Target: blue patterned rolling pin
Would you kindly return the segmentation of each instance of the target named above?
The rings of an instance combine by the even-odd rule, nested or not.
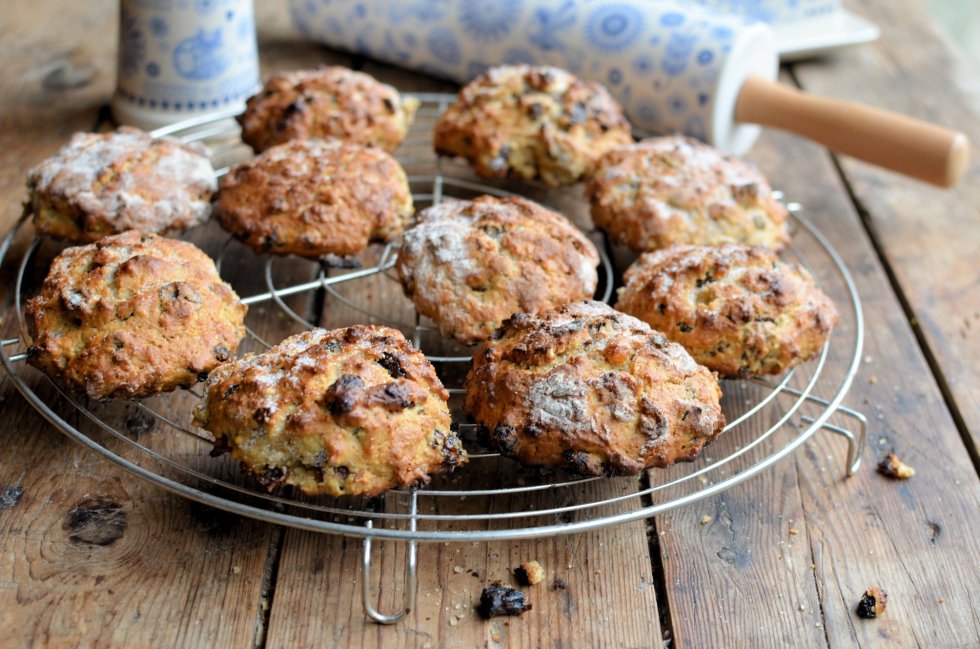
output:
[[[212,112],[244,110],[244,102],[258,87],[258,63],[252,0],[121,0],[120,29],[117,85],[112,104],[113,114],[118,122],[150,129]]]
[[[656,0],[291,0],[293,22],[302,33],[323,43],[464,83],[492,65],[522,63],[555,65],[584,78],[601,82],[618,98],[636,129],[656,133],[684,132],[738,156],[750,149],[762,124],[797,133],[840,152],[940,186],[954,185],[968,166],[969,143],[963,134],[881,110],[844,101],[813,97],[774,82],[778,68],[775,40],[769,26],[750,17],[713,13],[695,5]],[[789,3],[817,7],[817,0],[782,0]],[[704,0],[718,4],[745,5],[740,0]]]
[[[770,80],[776,77],[778,60],[771,31],[765,24],[750,24],[741,17],[711,13],[698,7],[645,0],[606,1],[592,0],[360,0],[356,2],[295,0],[291,4],[293,21],[303,34],[327,44],[465,83],[491,65],[518,63],[548,64],[567,69],[578,76],[603,83],[619,99],[636,129],[659,133],[682,131],[737,154],[747,150],[760,132],[756,125],[735,124],[732,117],[739,87],[751,73]]]

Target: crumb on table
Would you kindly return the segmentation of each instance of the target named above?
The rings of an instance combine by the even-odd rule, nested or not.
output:
[[[859,617],[867,619],[872,619],[877,617],[883,613],[887,605],[887,593],[880,587],[874,586],[867,589],[858,604],[856,612]]]
[[[879,473],[894,479],[907,479],[915,475],[915,470],[910,466],[901,461],[894,453],[889,453],[877,466]]]
[[[526,594],[519,590],[501,585],[500,582],[495,582],[482,591],[477,611],[483,618],[488,619],[498,616],[509,615],[519,615],[532,608],[531,604],[527,601]]]
[[[545,579],[545,570],[538,561],[533,560],[524,563],[514,569],[514,575],[519,584],[524,585],[536,585]]]

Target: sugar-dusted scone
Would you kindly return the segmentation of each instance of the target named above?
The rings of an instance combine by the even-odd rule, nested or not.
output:
[[[266,352],[222,365],[209,377],[203,400],[194,410],[194,424],[214,433],[216,450],[228,451],[267,488],[292,484],[308,494],[374,495],[393,488],[427,485],[431,474],[449,471],[468,460],[451,423],[447,393],[430,363],[396,330],[385,327],[358,325],[331,331],[317,329],[292,336]]]
[[[242,139],[258,152],[293,139],[314,138],[335,138],[354,143],[379,147],[392,152],[405,138],[420,102],[413,97],[402,97],[396,89],[375,79],[369,75],[338,66],[329,66],[315,69],[281,72],[270,77],[260,92],[247,100],[246,111],[237,118],[242,127]]]
[[[204,379],[213,368],[232,357],[245,334],[244,319],[246,309],[229,285],[221,280],[211,259],[193,244],[132,230],[82,246],[67,248],[55,259],[38,295],[27,302],[26,321],[32,340],[27,361],[63,384],[94,399],[139,398],[188,386]]]
[[[76,133],[60,151],[31,169],[27,177],[28,205],[38,231],[56,238],[79,243],[95,241],[103,237],[134,229],[152,233],[180,231],[202,223],[209,218],[211,199],[217,184],[211,164],[203,149],[165,138],[154,139],[144,132],[130,127],[121,127],[115,131],[104,133]]]
[[[433,319],[443,335],[471,344],[487,339],[503,321],[514,313],[547,310],[564,303],[593,297],[596,288],[599,257],[594,245],[563,216],[523,198],[481,196],[472,201],[447,200],[420,213],[414,226],[406,231],[396,266],[406,294],[415,304],[419,312]]]
[[[222,178],[215,206],[215,217],[224,229],[258,252],[316,257],[329,254],[344,256],[360,253],[371,241],[387,241],[399,235],[413,211],[411,192],[405,172],[393,157],[382,149],[334,140],[307,139],[291,141],[271,148],[253,158],[234,167]]]
[[[539,179],[552,186],[574,184],[591,172],[597,159],[609,149],[632,142],[631,127],[615,99],[598,83],[581,81],[567,71],[552,67],[535,67],[515,65],[492,68],[469,83],[460,91],[457,101],[442,114],[435,128],[434,145],[438,154],[465,157],[479,174],[488,177],[509,177],[526,180]]]
[[[685,347],[698,362],[728,378],[737,378],[780,373],[815,356],[823,346],[839,318],[832,301],[816,287],[812,278],[804,269],[780,261],[774,252],[765,248],[730,244],[720,247],[676,246],[641,255],[625,273],[616,308],[639,318]]]
[[[617,242],[638,250],[653,250],[675,244],[712,245],[743,243],[781,250],[789,243],[789,235],[786,226],[787,210],[773,195],[768,181],[754,165],[725,154],[696,140],[681,135],[649,139],[610,151],[599,160],[594,174],[586,182],[586,192],[590,200],[592,220]]]
[[[565,305],[554,311],[537,315],[518,314],[509,319],[476,353],[466,381],[466,412],[481,426],[489,447],[531,466],[562,466],[584,475],[632,475],[651,467],[666,467],[678,461],[691,461],[725,426],[719,402],[722,394],[714,374],[696,363],[684,349],[636,318],[616,311],[604,303],[585,301]]]

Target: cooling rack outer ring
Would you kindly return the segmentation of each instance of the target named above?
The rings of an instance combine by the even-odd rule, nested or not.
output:
[[[850,300],[849,311],[854,321],[853,347],[848,352],[849,360],[842,379],[834,387],[832,396],[816,399],[823,407],[818,415],[807,419],[807,425],[789,441],[742,471],[683,496],[633,508],[628,511],[568,522],[501,529],[469,529],[463,530],[417,529],[416,522],[426,520],[425,514],[416,514],[415,500],[427,496],[424,490],[410,494],[413,505],[407,529],[350,524],[293,514],[273,508],[260,507],[229,497],[224,497],[171,478],[115,453],[68,422],[35,392],[18,370],[23,364],[25,353],[10,355],[7,350],[20,340],[9,340],[0,345],[0,361],[15,387],[46,420],[80,445],[102,456],[133,475],[190,500],[219,509],[271,523],[311,531],[358,537],[414,542],[464,542],[529,539],[581,532],[644,519],[717,495],[755,476],[789,455],[821,429],[839,409],[859,367],[863,347],[864,327],[860,301],[853,278],[838,254],[822,234],[800,213],[799,206],[790,204],[791,214],[796,223],[818,242],[845,286]],[[12,245],[26,223],[26,217],[21,219],[0,243],[0,264],[6,262]],[[9,314],[13,304],[22,302],[18,291],[10,291],[3,312]],[[435,95],[422,98],[444,107],[447,96]],[[818,371],[800,399],[808,399],[819,376]],[[589,506],[598,508],[609,501],[596,501]],[[366,522],[371,518],[361,513]],[[462,491],[457,495],[465,496],[468,492]]]

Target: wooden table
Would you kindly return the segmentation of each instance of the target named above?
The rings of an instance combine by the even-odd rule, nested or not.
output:
[[[980,487],[977,446],[980,432],[980,155],[957,190],[942,191],[857,163],[785,134],[768,132],[749,155],[787,194],[803,204],[855,275],[869,326],[864,363],[846,402],[870,416],[871,432],[859,474],[843,479],[845,445],[821,434],[775,468],[719,496],[642,523],[539,541],[423,546],[417,608],[404,623],[389,628],[365,622],[360,603],[359,542],[296,531],[208,511],[133,478],[69,442],[36,414],[3,379],[0,460],[0,646],[29,646],[656,647],[787,647],[980,647]],[[117,10],[113,0],[80,3],[5,3],[0,33],[0,222],[6,230],[19,215],[26,169],[58,148],[73,131],[104,127],[114,78]],[[881,41],[822,60],[795,64],[784,69],[783,80],[820,94],[865,101],[963,130],[980,144],[980,79],[946,42],[919,0],[859,1],[848,3],[882,27]],[[450,90],[449,85],[294,41],[281,3],[262,3],[259,23],[264,72],[331,61],[359,67],[406,90]],[[564,592],[534,591],[535,610],[518,619],[482,622],[471,611],[480,585],[535,557],[570,585]],[[861,620],[853,612],[862,591],[877,584],[889,591],[889,610],[876,621]],[[873,470],[878,458],[893,449],[918,471],[912,480],[891,483]],[[387,544],[379,559],[388,573],[401,552]],[[388,588],[380,606],[391,609],[396,597]],[[480,580],[453,567],[477,568]],[[79,507],[95,511],[80,524]]]

